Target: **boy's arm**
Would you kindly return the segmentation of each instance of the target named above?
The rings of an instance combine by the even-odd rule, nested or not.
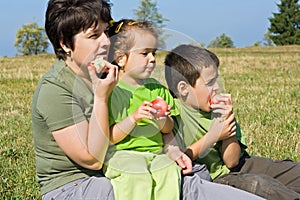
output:
[[[236,137],[234,135],[233,137],[226,139],[225,138],[222,142],[222,158],[225,164],[229,169],[234,167],[238,165],[240,157],[241,152],[241,148],[239,143]]]
[[[226,149],[230,146],[231,148],[233,145],[228,146],[229,142],[231,143],[232,141],[228,139],[235,138],[235,126],[234,115],[235,114],[231,113],[226,120],[222,120],[222,118],[218,118],[214,120],[211,126],[211,127],[206,134],[197,141],[188,147],[186,151],[186,154],[193,160],[197,159],[197,157],[202,157],[206,155],[209,150],[216,142],[225,140],[227,142],[223,142],[224,155],[227,159],[230,152],[228,149],[235,150],[230,148]]]

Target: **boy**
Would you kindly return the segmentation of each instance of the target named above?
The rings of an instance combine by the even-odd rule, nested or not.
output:
[[[175,117],[175,125],[174,132],[178,141],[184,151],[197,163],[205,164],[215,182],[228,184],[240,188],[268,199],[295,199],[300,197],[300,164],[286,160],[278,162],[267,158],[251,157],[246,153],[245,137],[239,126],[235,121],[232,109],[231,97],[227,94],[219,95],[215,95],[219,87],[217,83],[218,71],[217,69],[219,61],[216,55],[205,49],[190,45],[180,45],[171,51],[166,57],[165,62],[166,68],[165,70],[166,80],[170,90],[176,99],[175,102],[180,112],[180,117]],[[211,105],[212,99],[217,102]],[[214,114],[215,120],[211,119]]]

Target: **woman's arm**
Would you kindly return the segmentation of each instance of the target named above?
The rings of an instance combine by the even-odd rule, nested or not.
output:
[[[117,82],[117,68],[112,65],[107,65],[108,71],[108,76],[104,79],[98,79],[94,71],[89,66],[89,71],[92,82],[92,86],[94,93],[94,104],[92,114],[89,122],[85,120],[81,122],[65,128],[55,131],[52,133],[57,143],[64,152],[75,162],[83,167],[90,169],[97,170],[102,168],[103,163],[105,156],[109,143],[109,136],[110,136],[108,120],[108,108],[107,104],[109,95]]]

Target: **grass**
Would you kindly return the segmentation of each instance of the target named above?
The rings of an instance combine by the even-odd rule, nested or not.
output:
[[[232,94],[234,102],[237,119],[244,131],[248,136],[249,154],[277,159],[291,158],[296,161],[300,162],[300,137],[299,133],[300,121],[299,105],[300,93],[300,46],[289,46],[287,47],[256,47],[228,49],[210,49],[219,56],[221,62],[220,71],[225,80],[227,92]],[[38,56],[24,56],[9,58],[0,58],[0,101],[1,105],[0,138],[0,198],[5,199],[40,199],[38,186],[35,181],[35,164],[30,114],[31,98],[37,82],[42,74],[46,72],[55,59],[54,55],[40,55]],[[164,84],[163,61],[164,54],[157,54],[158,65],[153,75]]]

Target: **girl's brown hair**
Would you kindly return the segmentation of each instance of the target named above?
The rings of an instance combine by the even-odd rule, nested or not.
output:
[[[108,34],[110,38],[111,44],[109,53],[108,60],[114,64],[118,64],[115,62],[118,57],[125,54],[128,54],[130,50],[135,44],[134,32],[132,31],[138,30],[142,30],[150,33],[156,38],[158,37],[155,26],[151,23],[147,21],[137,21],[130,19],[123,19],[117,22],[111,22],[111,26],[108,30]]]

